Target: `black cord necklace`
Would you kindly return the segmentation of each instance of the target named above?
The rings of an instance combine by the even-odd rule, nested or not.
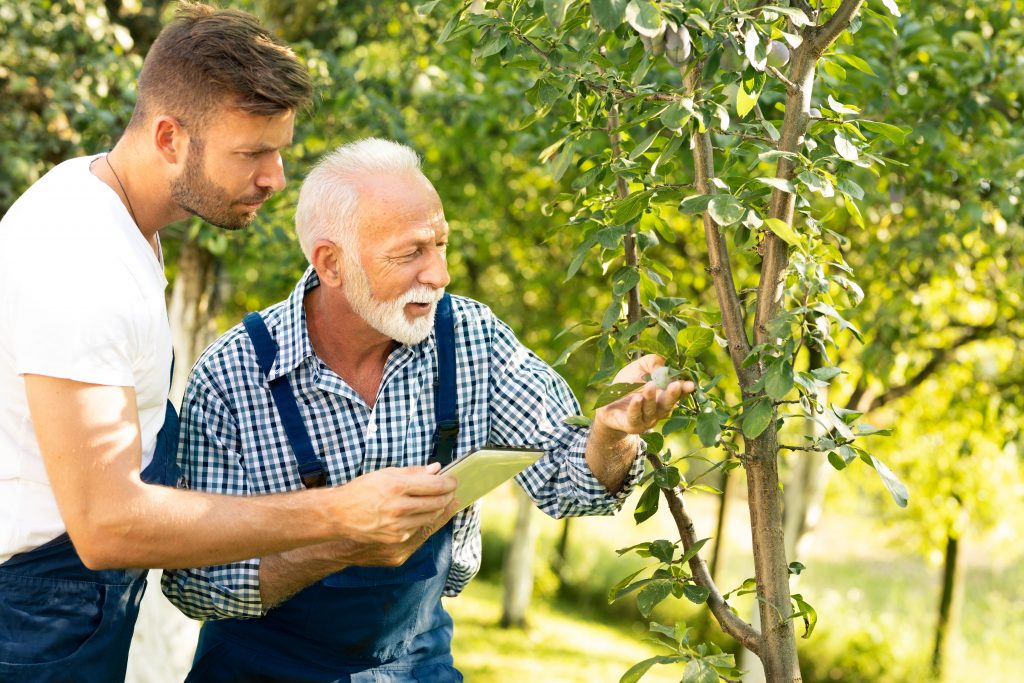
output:
[[[125,188],[118,175],[109,161],[109,154],[103,156],[106,164],[114,176],[124,196],[127,203],[127,207],[131,216],[137,227],[141,227],[140,226],[129,197]]]

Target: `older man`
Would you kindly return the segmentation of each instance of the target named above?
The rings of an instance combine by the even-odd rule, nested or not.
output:
[[[288,299],[245,321],[211,346],[193,369],[185,397],[179,461],[192,488],[228,494],[260,494],[301,488],[303,476],[337,486],[384,467],[425,465],[448,446],[456,457],[485,444],[541,446],[545,455],[517,479],[541,509],[555,517],[615,512],[642,471],[639,435],[667,414],[692,384],[675,382],[662,391],[652,384],[598,411],[591,430],[564,424],[579,408],[563,380],[516,339],[511,330],[478,301],[443,294],[449,280],[446,263],[448,228],[438,195],[420,170],[416,153],[400,144],[369,138],[337,149],[316,167],[302,186],[296,220],[300,243],[311,264]],[[439,598],[458,594],[480,567],[479,509],[475,505],[441,526],[425,515],[423,534],[401,545],[330,543],[233,564],[165,573],[163,588],[168,597],[191,617],[206,619],[189,681],[459,681],[450,653],[452,623]],[[652,355],[625,367],[616,381],[637,381],[663,362]]]

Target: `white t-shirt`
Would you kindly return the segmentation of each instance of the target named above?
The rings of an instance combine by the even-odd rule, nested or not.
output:
[[[0,561],[44,543],[66,531],[51,490],[28,409],[23,374],[37,374],[96,384],[135,387],[141,433],[143,469],[152,459],[158,432],[163,425],[172,351],[164,294],[167,284],[161,262],[114,191],[88,170],[93,157],[71,159],[55,167],[18,199],[0,222]]]

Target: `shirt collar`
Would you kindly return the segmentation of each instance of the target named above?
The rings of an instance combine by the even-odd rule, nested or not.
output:
[[[307,358],[315,357],[308,331],[304,307],[304,301],[307,293],[320,285],[318,275],[311,264],[300,279],[284,304],[281,320],[275,335],[279,348],[277,358],[267,377],[267,381],[291,373]],[[408,356],[422,358],[433,352],[435,345],[435,331],[433,330],[425,340],[414,346],[401,345],[393,352],[388,365],[393,365],[392,361],[402,361]]]
[[[280,323],[275,335],[279,348],[277,358],[267,377],[268,381],[290,373],[307,358],[315,356],[308,332],[304,307],[305,294],[321,284],[313,267],[309,266],[284,304]]]

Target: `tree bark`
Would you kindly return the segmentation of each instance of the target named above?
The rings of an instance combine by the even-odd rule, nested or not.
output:
[[[522,627],[526,626],[526,614],[532,596],[535,541],[534,504],[527,494],[516,486],[516,494],[518,505],[516,520],[511,539],[505,556],[503,578],[503,610],[500,624],[503,628]]]

